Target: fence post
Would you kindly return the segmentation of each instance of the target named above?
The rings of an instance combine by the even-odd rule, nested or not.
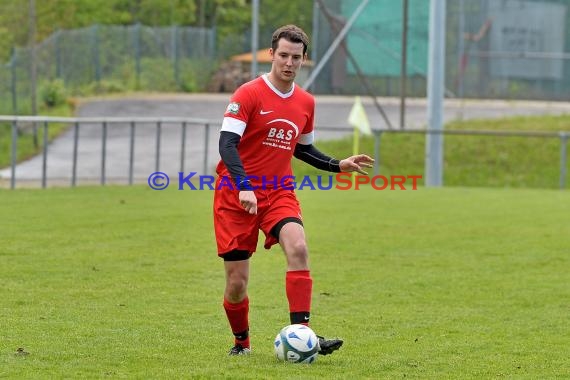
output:
[[[209,32],[209,55],[210,59],[215,57],[216,45],[217,36],[216,35],[216,30],[215,28],[211,28]],[[314,31],[313,29],[313,33],[315,33]]]
[[[204,145],[204,150],[203,171],[202,175],[206,175],[208,171],[208,156],[209,152],[208,148],[209,138],[209,124],[207,123],[205,124]]]
[[[135,25],[135,36],[134,40],[135,48],[135,59],[136,77],[136,81],[135,85],[137,90],[140,90],[141,85],[140,81],[141,71],[141,26],[140,22]]]
[[[134,160],[135,135],[135,123],[133,120],[130,125],[130,133],[129,164],[129,185],[133,185]]]
[[[156,135],[156,147],[155,168],[155,172],[158,172],[160,169],[160,155],[161,135],[161,122],[159,121],[156,126],[157,126]]]
[[[11,175],[10,188],[15,190],[16,180],[16,173],[17,151],[17,137],[18,139],[17,123],[15,119],[12,123],[12,141],[11,146],[12,144],[11,155]]]
[[[54,37],[55,41],[54,45],[55,49],[55,72],[56,78],[60,79],[62,76],[62,70],[61,65],[62,61],[61,56],[61,37],[62,33],[60,29],[58,29],[55,33]]]
[[[12,101],[13,115],[18,115],[17,98],[17,88],[16,55],[16,49],[12,47],[12,54],[10,63],[11,73],[11,85]]]
[[[185,155],[186,139],[186,135],[187,123],[183,121],[182,126],[181,147],[180,168],[180,172],[184,173],[185,159]]]
[[[71,186],[74,187],[76,186],[77,168],[78,149],[79,135],[79,122],[75,122],[74,127],[74,141],[73,150],[72,171],[72,177]]]
[[[425,187],[443,187],[444,137],[441,132],[444,128],[443,123],[443,101],[445,94],[445,50],[446,0],[430,1],[429,26],[429,37],[427,91],[427,112],[428,128],[434,132],[426,131],[425,154]]]
[[[567,142],[570,135],[561,131],[560,136],[561,141],[560,156],[560,189],[565,189],[565,184],[567,169]]]
[[[43,141],[42,174],[42,188],[46,188],[47,182],[47,160],[48,138],[48,122],[44,120],[43,127]]]
[[[175,25],[171,27],[171,40],[172,56],[173,62],[174,80],[177,88],[181,89],[179,75],[178,42],[178,27]]]
[[[101,79],[101,70],[99,56],[99,43],[98,30],[98,26],[96,23],[92,28],[92,37],[93,51],[92,49],[93,56],[93,60],[95,67],[95,79],[97,83],[99,83]]]
[[[106,154],[107,132],[107,122],[103,122],[102,127],[102,147],[101,168],[101,176],[100,181],[101,185],[105,185],[106,183]]]

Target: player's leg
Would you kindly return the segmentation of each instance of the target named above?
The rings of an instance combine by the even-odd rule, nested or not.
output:
[[[309,267],[308,250],[305,240],[305,236],[303,227],[299,219],[291,218],[285,218],[276,225],[272,231],[274,235],[278,240],[286,257],[287,263],[287,269],[285,281],[286,285],[286,293],[289,304],[290,316],[290,320],[292,324],[309,324],[312,292],[312,280]]]
[[[280,244],[285,254],[287,262],[286,283],[286,293],[289,304],[290,318],[291,324],[300,324],[309,325],[312,291],[312,280],[309,267],[309,257],[301,215],[300,207],[294,192],[282,189],[278,189],[266,193],[271,202],[271,206],[261,221],[261,228],[267,237],[264,246],[267,250],[274,244]],[[342,340],[334,339],[329,340],[319,337],[319,353],[324,355],[329,354],[338,349],[343,344]]]
[[[264,247],[268,249],[273,245],[279,243],[286,257],[287,262],[286,283],[286,293],[289,304],[290,318],[292,324],[309,324],[311,302],[312,282],[309,267],[308,251],[302,222],[300,205],[293,191],[284,189],[272,189],[263,194],[269,200],[271,205],[263,215],[260,225],[266,236]]]
[[[223,305],[234,337],[234,346],[230,351],[230,355],[241,355],[250,353],[249,324],[249,299],[247,293],[247,288],[249,276],[249,253],[245,251],[234,250],[223,255],[226,281]]]
[[[290,220],[286,219],[276,225],[275,233],[284,252],[287,258],[286,291],[287,297],[289,301],[290,313],[290,319],[292,324],[298,323],[308,325],[309,323],[312,289],[312,280],[310,273],[308,262],[308,250],[303,226],[300,221]],[[343,341],[339,339],[327,339],[318,335],[319,343],[319,353],[322,355],[327,355],[339,349],[342,345]]]
[[[298,323],[308,325],[309,321],[311,306],[311,294],[313,286],[313,282],[309,268],[309,256],[307,246],[305,242],[305,232],[300,218],[290,216],[284,217],[276,223],[270,231],[267,231],[266,248],[271,244],[279,243],[285,254],[287,261],[287,271],[285,275],[285,291],[289,305],[289,313],[292,324]],[[300,214],[292,212],[292,216]]]
[[[247,288],[249,276],[249,258],[256,249],[258,236],[258,229],[255,215],[251,215],[243,210],[235,193],[228,190],[216,190],[214,197],[214,225],[218,254],[224,261],[226,284],[224,292],[223,306],[227,316],[234,339],[234,346],[230,351],[230,355],[237,355],[249,353],[250,346],[249,333],[249,300],[247,294]]]

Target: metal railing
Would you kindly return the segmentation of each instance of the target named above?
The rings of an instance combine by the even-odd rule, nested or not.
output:
[[[92,117],[82,118],[27,116],[0,116],[0,122],[9,122],[11,126],[10,189],[16,188],[16,174],[18,143],[18,128],[20,123],[34,123],[42,126],[43,132],[41,179],[42,188],[47,187],[48,140],[50,123],[72,124],[73,143],[71,161],[72,162],[70,184],[74,188],[77,184],[77,179],[79,136],[80,126],[101,126],[100,184],[105,185],[107,181],[108,131],[110,124],[129,124],[128,184],[132,186],[134,182],[135,144],[135,134],[137,127],[143,124],[153,124],[155,128],[155,142],[154,161],[155,171],[160,171],[160,166],[162,130],[165,124],[179,125],[181,129],[180,136],[180,171],[184,172],[186,161],[187,128],[190,126],[203,128],[203,144],[204,150],[202,160],[202,171],[207,173],[208,167],[209,143],[210,127],[214,124],[210,121],[205,119],[166,117],[159,118],[139,117]]]
[[[141,124],[153,124],[155,129],[154,144],[154,169],[158,172],[161,168],[161,142],[164,125],[180,126],[180,144],[179,167],[180,172],[185,172],[187,144],[187,132],[189,126],[201,128],[203,132],[202,144],[203,149],[201,158],[195,157],[202,162],[202,174],[208,174],[210,149],[210,130],[212,126],[219,127],[219,121],[193,118],[165,117],[161,118],[143,117],[98,117],[76,118],[32,116],[0,116],[0,123],[11,123],[11,131],[10,189],[15,189],[17,181],[16,175],[19,123],[30,123],[41,124],[43,129],[43,141],[41,171],[41,188],[47,187],[48,135],[50,123],[72,124],[73,142],[71,161],[71,169],[70,186],[77,186],[79,131],[82,125],[101,126],[101,138],[100,172],[99,181],[101,185],[105,185],[107,181],[107,157],[108,129],[110,124],[125,124],[129,125],[128,164],[128,172],[127,176],[129,185],[134,184],[135,142],[135,132]],[[559,188],[563,190],[566,186],[568,147],[569,132],[496,131],[492,130],[451,130],[409,129],[400,130],[382,129],[373,129],[374,145],[374,175],[379,175],[380,159],[380,145],[382,134],[432,134],[478,136],[558,138],[560,142]],[[317,126],[319,131],[349,134],[354,129],[345,127]]]

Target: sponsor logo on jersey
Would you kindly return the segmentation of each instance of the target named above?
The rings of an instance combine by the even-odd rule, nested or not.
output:
[[[295,140],[299,135],[299,128],[296,124],[289,120],[285,119],[273,119],[265,125],[276,125],[269,128],[267,136],[263,142],[263,145],[271,146],[277,148],[287,150],[292,150],[291,145],[292,140]]]

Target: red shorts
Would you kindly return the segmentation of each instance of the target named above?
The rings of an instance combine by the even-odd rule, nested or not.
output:
[[[218,190],[214,190],[214,201],[213,206],[215,231],[218,253],[220,257],[224,254],[234,250],[244,250],[252,254],[256,249],[258,241],[259,230],[261,229],[266,236],[264,248],[268,249],[279,242],[270,232],[275,225],[285,218],[293,218],[302,219],[300,206],[294,191],[281,188],[273,189],[258,189],[254,191],[257,198],[257,215],[250,215],[239,202],[239,191],[230,189],[224,185]],[[217,179],[216,189],[219,187]]]

